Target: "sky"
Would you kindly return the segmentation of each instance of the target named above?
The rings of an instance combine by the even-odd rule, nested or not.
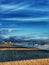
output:
[[[0,0],[0,36],[7,36],[5,37],[12,36],[32,36],[34,38],[40,38],[45,39],[49,39],[49,0]]]

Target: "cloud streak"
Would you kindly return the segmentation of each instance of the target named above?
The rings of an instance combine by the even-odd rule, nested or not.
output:
[[[37,22],[44,21],[49,21],[49,16],[47,17],[42,17],[30,18],[0,18],[0,20],[1,20],[5,21],[3,20],[8,21],[18,21],[25,22],[23,21],[28,22],[30,21],[35,22],[33,21]]]
[[[19,3],[20,4],[13,5],[7,4],[9,5],[0,5],[0,13],[7,14],[11,13],[11,12],[15,13],[13,12],[19,12],[25,10],[23,11],[27,11],[34,12],[32,11],[39,12],[47,12],[45,13],[49,12],[49,8],[47,7],[42,8],[38,7],[31,7],[31,4]]]

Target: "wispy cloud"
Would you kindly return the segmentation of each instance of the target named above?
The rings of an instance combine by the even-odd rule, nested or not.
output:
[[[24,28],[0,28],[2,30],[10,30],[8,29],[17,30],[22,30]]]
[[[44,36],[41,34],[39,35],[35,34],[37,35],[31,34],[33,35],[21,35],[15,36],[19,39],[28,40],[38,39],[39,40],[44,40],[49,39],[49,37],[48,36]]]
[[[44,8],[40,7],[42,8],[38,7],[33,7],[31,8],[26,8],[26,10],[38,12],[49,12],[49,8],[48,7],[46,8],[47,7]]]
[[[21,3],[14,5],[6,4],[8,5],[1,5],[0,8],[1,9],[0,12],[5,13],[9,13],[13,11],[18,11],[26,8],[30,6],[27,4],[26,5],[24,1],[23,3]]]
[[[33,21],[37,22],[36,21],[38,22],[43,21],[49,21],[49,16],[45,16],[47,17],[41,17],[29,18],[31,17],[23,18],[0,18],[0,20],[12,21],[18,21],[25,22],[23,21],[29,22],[30,21],[35,22]]]
[[[49,8],[47,7],[40,7],[32,6],[32,4],[31,3],[27,3],[27,1],[24,1],[16,4],[14,4],[15,2],[13,4],[13,2],[11,2],[12,4],[8,3],[10,4],[0,4],[0,13],[7,14],[11,13],[12,11],[13,13],[16,12],[16,13],[20,11],[21,11],[25,10],[23,11],[27,11],[34,12],[32,11],[39,12],[47,12],[45,13],[49,12]]]

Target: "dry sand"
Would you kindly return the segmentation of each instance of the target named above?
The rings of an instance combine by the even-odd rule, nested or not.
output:
[[[5,62],[0,62],[0,65],[49,65],[49,58],[47,59],[41,59],[35,60],[37,59],[33,60],[27,60],[17,61]]]

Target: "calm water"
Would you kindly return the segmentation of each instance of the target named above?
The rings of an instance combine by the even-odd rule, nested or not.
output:
[[[43,51],[45,50],[36,51],[38,50],[34,51],[30,51],[32,50],[28,51],[22,50],[23,51],[10,50],[6,51],[0,51],[0,62],[7,61],[12,61],[25,60],[29,59],[28,60],[30,59],[34,59],[45,58],[49,58],[49,51]]]

